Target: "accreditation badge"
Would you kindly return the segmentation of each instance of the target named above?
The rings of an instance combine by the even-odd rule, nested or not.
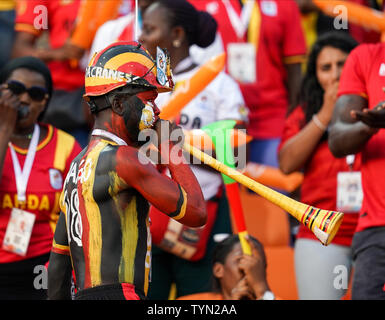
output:
[[[255,46],[251,43],[229,43],[227,48],[228,60],[228,70],[230,75],[236,80],[242,83],[252,83],[256,81],[256,50]]]
[[[36,216],[31,213],[17,208],[13,208],[11,212],[10,220],[9,220],[5,234],[3,243],[2,248],[7,251],[23,256],[25,256],[28,248],[30,239],[32,232]]]
[[[355,171],[349,172],[339,172],[337,176],[337,210],[341,212],[348,213],[359,212],[361,208],[363,198],[363,194],[361,180],[361,172]]]

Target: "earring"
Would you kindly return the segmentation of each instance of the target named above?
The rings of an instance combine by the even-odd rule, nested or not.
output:
[[[173,41],[173,46],[177,48],[179,48],[181,45],[181,41],[176,39],[176,40]]]

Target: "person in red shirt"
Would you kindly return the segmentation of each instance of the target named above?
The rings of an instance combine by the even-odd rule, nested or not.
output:
[[[385,190],[384,186],[385,176],[385,130],[385,106],[384,102],[385,98],[385,42],[375,44],[362,44],[352,51],[346,62],[341,78],[337,101],[335,107],[328,140],[330,149],[335,157],[343,157],[349,154],[362,152],[362,184],[364,196],[352,245],[355,268],[352,287],[352,299],[385,299],[384,283],[385,265]]]
[[[64,179],[70,167],[71,162],[81,150],[74,137],[52,126],[40,122],[52,94],[52,82],[49,69],[41,60],[33,57],[21,57],[10,61],[0,73],[0,111],[2,116],[0,120],[0,183],[0,300],[9,299],[46,299],[46,289],[41,282],[35,280],[39,275],[36,271],[42,271],[49,258],[54,231],[59,217],[59,199]],[[34,269],[41,265],[42,269]]]
[[[348,54],[358,43],[347,34],[331,32],[320,36],[313,46],[309,56],[306,73],[302,83],[300,94],[300,104],[290,112],[286,120],[283,137],[279,149],[279,160],[281,170],[286,174],[304,169],[304,178],[301,188],[301,202],[326,210],[341,211],[345,213],[343,221],[332,243],[326,247],[322,246],[312,232],[305,225],[300,225],[295,242],[295,266],[299,299],[325,299],[330,300],[339,299],[345,294],[347,288],[334,287],[335,266],[344,266],[349,275],[352,265],[352,259],[350,246],[356,225],[362,197],[360,180],[353,180],[359,173],[361,160],[359,155],[338,159],[334,158],[329,149],[327,139],[328,133],[327,129],[330,121],[337,96],[340,74]],[[344,180],[356,184],[358,193],[348,193],[339,182]],[[354,197],[355,201],[348,202]]]
[[[87,120],[91,118],[87,107],[83,104],[82,97],[84,93],[84,70],[79,65],[73,65],[69,59],[63,55],[62,47],[69,38],[77,16],[81,0],[62,1],[58,0],[30,0],[17,2],[15,26],[16,35],[12,52],[12,58],[24,56],[34,56],[46,62],[51,71],[54,90],[50,103],[50,107],[45,115],[45,121],[75,136],[81,145],[85,145],[88,139],[89,128]],[[37,46],[36,42],[43,34],[46,30],[49,38],[49,48],[42,48]]]
[[[293,0],[285,1],[267,0],[245,1],[243,8],[238,0],[225,1],[213,0],[207,1],[189,0],[198,9],[208,11],[217,20],[220,39],[213,43],[218,49],[218,54],[222,44],[223,49],[227,54],[227,70],[239,83],[246,105],[250,109],[249,117],[248,134],[252,136],[253,140],[250,144],[250,161],[278,167],[277,148],[283,131],[285,116],[289,106],[293,103],[298,92],[301,75],[301,63],[305,60],[306,46],[300,20],[300,14],[297,4]],[[211,55],[216,51],[209,47],[208,51]]]

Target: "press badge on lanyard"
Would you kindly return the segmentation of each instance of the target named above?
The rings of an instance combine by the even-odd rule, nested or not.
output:
[[[26,255],[36,216],[32,213],[17,208],[13,208],[10,217],[5,234],[2,246],[4,250],[9,251],[22,256]],[[18,202],[26,202],[26,190],[31,170],[33,165],[40,134],[40,130],[39,126],[35,124],[35,126],[31,141],[29,145],[27,156],[22,171],[15,150],[10,142],[9,145],[15,174],[17,193]]]
[[[23,210],[15,208],[13,208],[11,212],[11,216],[5,234],[2,248],[7,251],[9,251],[22,256],[25,256],[27,251],[36,215]]]
[[[230,75],[238,81],[242,83],[251,83],[256,81],[256,49],[253,43],[230,43],[227,45],[228,63],[228,70]],[[242,9],[241,17],[240,18],[229,1],[223,1],[230,21],[239,40],[242,39],[246,33],[251,16],[254,4],[254,1],[246,1]]]
[[[339,172],[337,176],[337,210],[345,213],[349,213],[359,212],[361,208],[363,197],[362,187],[361,180],[361,172],[357,171],[352,171],[353,163],[354,165],[355,155],[350,155],[346,157],[346,161],[351,171]]]

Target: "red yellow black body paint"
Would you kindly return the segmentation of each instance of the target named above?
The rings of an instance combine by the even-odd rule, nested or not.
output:
[[[128,133],[127,127],[122,116],[119,115],[112,111],[111,116],[111,124],[107,122],[104,123],[105,126],[107,130],[108,131],[116,135],[122,139],[127,142],[131,140]]]

